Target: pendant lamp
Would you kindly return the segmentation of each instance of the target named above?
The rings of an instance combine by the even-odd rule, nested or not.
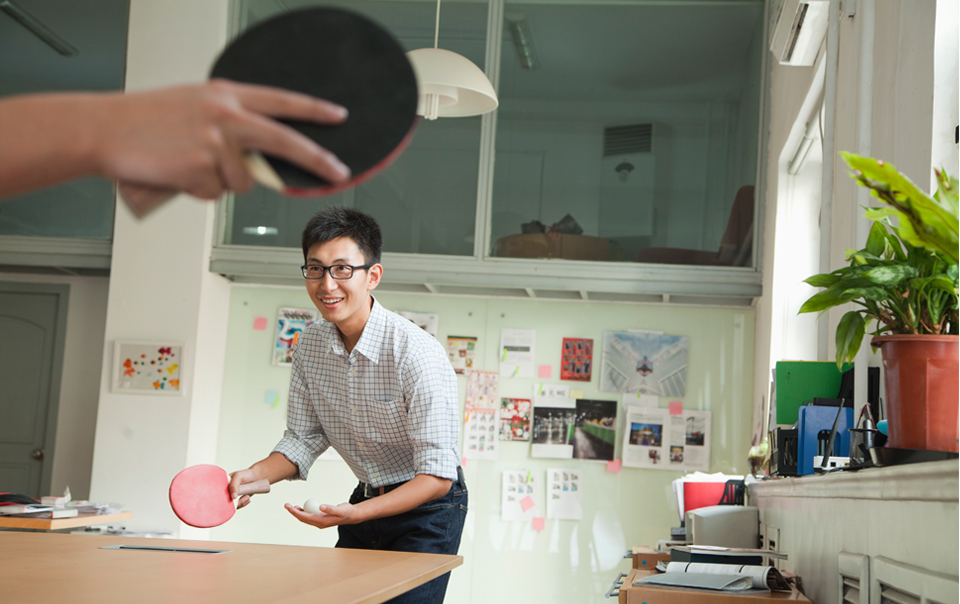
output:
[[[418,86],[418,101],[417,114],[433,121],[439,117],[463,117],[480,115],[492,111],[498,107],[498,100],[492,85],[483,72],[470,60],[456,53],[438,48],[440,0],[437,0],[437,9],[434,47],[414,50],[406,53],[416,75]]]

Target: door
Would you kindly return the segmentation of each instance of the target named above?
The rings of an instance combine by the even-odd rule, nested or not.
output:
[[[35,497],[49,494],[65,334],[68,285],[0,282],[0,491],[19,493]]]

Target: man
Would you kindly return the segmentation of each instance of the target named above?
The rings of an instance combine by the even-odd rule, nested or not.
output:
[[[332,445],[348,464],[360,482],[347,503],[320,506],[320,513],[312,514],[288,503],[285,508],[300,521],[320,528],[339,527],[337,547],[456,554],[466,513],[467,495],[457,452],[459,428],[458,398],[455,374],[441,345],[409,320],[384,309],[371,295],[381,279],[383,268],[379,263],[382,241],[379,227],[371,217],[349,208],[335,207],[319,212],[307,223],[302,240],[305,264],[302,268],[307,292],[325,320],[309,326],[300,336],[293,354],[286,432],[271,454],[248,469],[233,473],[229,490],[236,499],[238,486],[266,478],[272,483],[285,479],[305,479],[312,464],[327,447]],[[399,597],[391,602],[442,602],[449,573]],[[249,495],[238,500],[238,508],[249,504]]]

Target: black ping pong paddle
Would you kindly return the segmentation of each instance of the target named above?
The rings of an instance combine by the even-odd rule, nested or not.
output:
[[[230,43],[217,60],[210,77],[288,89],[331,101],[347,108],[350,115],[343,124],[325,125],[289,120],[281,120],[336,155],[351,170],[352,176],[347,182],[333,184],[284,160],[266,155],[252,154],[248,164],[257,181],[294,196],[330,195],[355,186],[371,178],[395,160],[410,142],[417,123],[417,84],[415,74],[398,41],[378,24],[354,12],[332,7],[317,7],[288,12],[253,26]]]

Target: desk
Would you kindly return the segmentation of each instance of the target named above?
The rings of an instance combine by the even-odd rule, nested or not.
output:
[[[45,533],[0,532],[0,582],[3,604],[22,604],[35,602],[181,604],[228,602],[237,603],[379,604],[462,565],[463,559],[458,556],[275,545]],[[218,555],[195,553],[99,549],[118,545],[133,545],[232,550]]]
[[[94,525],[112,523],[130,519],[134,516],[132,512],[119,512],[112,514],[79,514],[73,517],[53,519],[36,518],[28,517],[0,516],[0,528],[28,529],[41,530],[56,530],[83,527]]]

